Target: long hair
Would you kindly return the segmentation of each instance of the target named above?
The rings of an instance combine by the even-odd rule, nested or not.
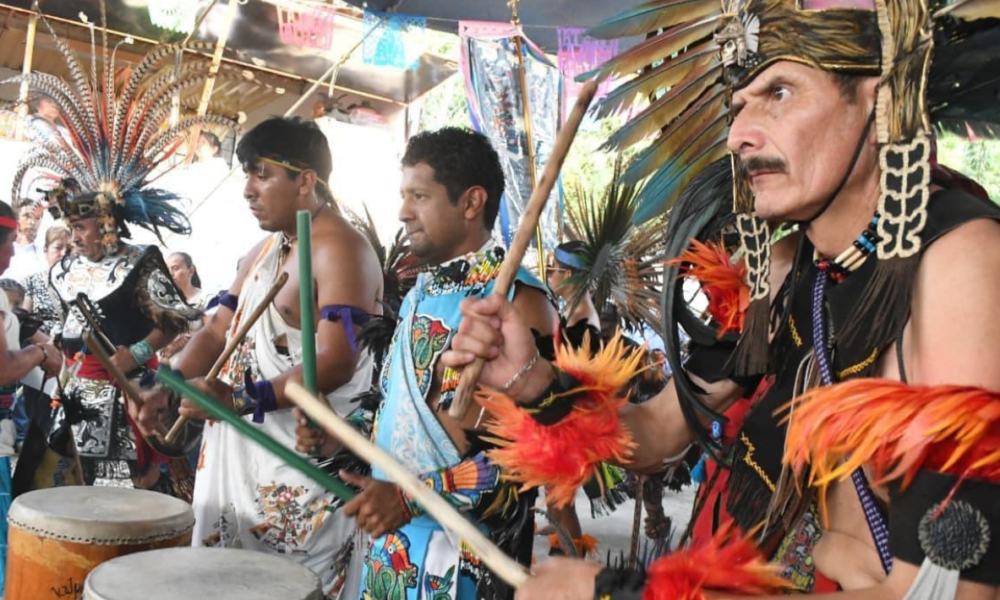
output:
[[[194,264],[191,256],[188,253],[179,251],[172,253],[172,255],[181,257],[184,261],[186,267],[194,271],[191,280],[192,285],[196,288],[201,288],[202,284],[200,277]]]

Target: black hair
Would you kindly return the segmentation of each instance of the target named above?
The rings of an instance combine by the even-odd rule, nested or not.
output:
[[[841,92],[845,99],[851,104],[855,104],[858,99],[858,91],[861,83],[868,75],[852,71],[833,71],[832,75]]]
[[[487,198],[484,213],[484,222],[487,229],[492,229],[499,211],[500,201],[505,188],[505,179],[498,155],[485,136],[465,128],[447,127],[435,131],[419,133],[409,139],[401,164],[411,167],[423,162],[434,170],[434,181],[446,187],[451,203],[456,204],[462,194],[472,187],[480,186],[487,192]]]
[[[20,283],[13,279],[7,278],[2,278],[0,281],[0,290],[7,291],[13,291],[20,295],[22,302],[26,294],[26,290]]]
[[[298,117],[272,117],[262,122],[249,131],[240,141],[236,149],[237,158],[244,168],[251,168],[262,157],[288,161],[297,167],[309,168],[315,171],[319,179],[328,182],[332,168],[332,159],[329,145],[326,137],[314,122],[302,120]],[[328,202],[332,202],[332,195],[326,185],[318,184],[316,188],[317,194]],[[299,171],[285,168],[289,179],[297,178]]]
[[[221,153],[221,143],[217,135],[211,132],[207,131],[201,131],[200,136],[205,138],[214,149],[214,155],[217,156]]]
[[[16,222],[19,219],[17,215],[9,204],[3,201],[0,201],[0,218],[5,218],[10,219]],[[0,226],[0,243],[5,243],[9,240],[10,234],[16,234],[16,228]]]
[[[185,252],[178,251],[171,254],[173,255],[180,256],[184,261],[186,267],[190,269],[195,269],[194,273],[192,276],[191,282],[193,286],[200,289],[203,286],[191,256]]]

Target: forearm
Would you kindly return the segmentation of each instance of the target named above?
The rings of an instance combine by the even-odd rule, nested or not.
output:
[[[226,342],[224,335],[209,326],[198,331],[172,362],[173,368],[181,372],[188,379],[207,375],[214,363],[224,350]]]
[[[32,345],[28,347],[17,351],[6,351],[4,356],[2,367],[0,367],[0,385],[10,385],[15,383],[25,376],[33,369],[39,366],[43,363],[44,357],[42,349],[36,345]]]

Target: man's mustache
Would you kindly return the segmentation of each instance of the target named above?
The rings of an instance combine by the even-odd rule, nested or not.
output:
[[[755,156],[745,161],[741,159],[738,163],[739,173],[744,180],[749,179],[749,172],[760,172],[764,171],[787,172],[787,165],[784,160],[774,157]]]

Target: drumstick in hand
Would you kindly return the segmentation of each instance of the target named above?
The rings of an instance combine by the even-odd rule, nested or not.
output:
[[[487,567],[502,580],[516,589],[526,582],[528,574],[524,567],[505,554],[468,520],[439,495],[419,480],[383,450],[371,442],[335,413],[326,402],[319,399],[297,383],[289,381],[285,386],[285,397],[295,404],[323,429],[340,440],[343,445],[368,463],[381,469],[441,525],[455,534],[471,547]]]
[[[526,251],[535,236],[541,214],[544,210],[559,173],[581,123],[596,93],[597,83],[592,81],[585,84],[569,117],[556,138],[553,150],[540,180],[531,195],[529,201],[494,286],[492,293],[504,297],[508,295]],[[464,368],[449,413],[454,418],[462,419],[466,414],[485,362],[482,358],[478,358]]]
[[[252,313],[240,325],[237,331],[229,340],[222,353],[213,365],[206,377],[210,381],[216,379],[230,357],[249,332],[253,326],[260,318],[283,287],[287,283],[288,277],[287,272],[282,272],[261,302],[257,305]],[[168,443],[172,443],[180,433],[187,421],[186,417],[180,416],[163,439]]]

